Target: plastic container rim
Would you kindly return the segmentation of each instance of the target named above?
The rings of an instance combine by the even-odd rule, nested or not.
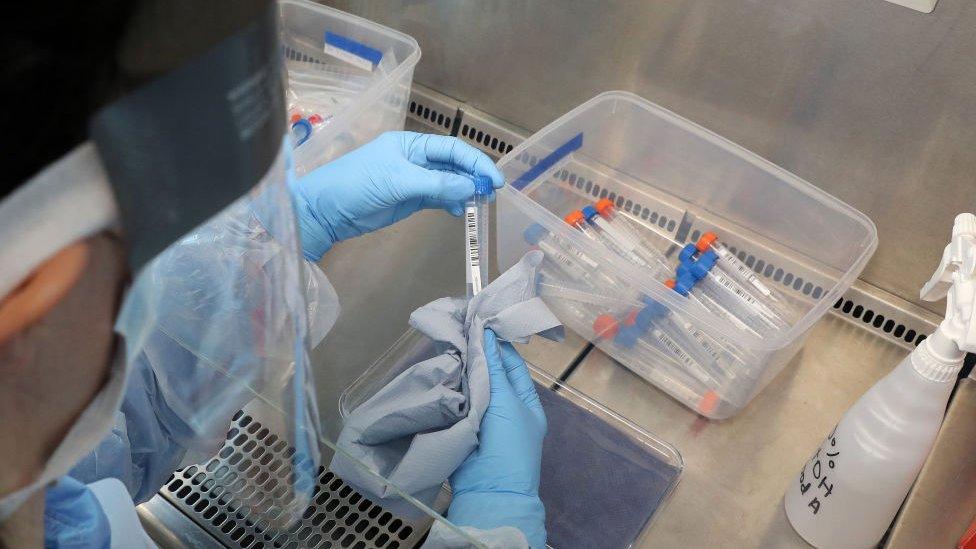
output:
[[[660,284],[656,284],[638,267],[622,261],[608,251],[581,239],[551,212],[522,193],[507,186],[498,190],[517,207],[551,232],[571,240],[602,259],[602,263],[621,273],[627,279],[635,282],[638,290],[697,320],[703,330],[732,340],[750,348],[772,351],[786,347],[808,330],[847,289],[859,275],[877,247],[877,230],[873,221],[860,211],[776,164],[675,113],[633,93],[624,91],[606,91],[594,97],[553,121],[514,148],[498,161],[498,167],[502,168],[524,151],[544,137],[595,105],[611,100],[623,100],[636,105],[663,119],[696,135],[775,176],[785,184],[858,222],[866,231],[862,244],[863,248],[847,270],[810,310],[786,331],[767,338],[755,336],[737,329],[727,321],[710,313],[700,314],[694,309],[690,309],[670,291]]]
[[[596,407],[603,413],[624,425],[639,435],[641,443],[650,446],[668,459],[668,463],[678,469],[680,479],[680,473],[684,467],[683,458],[677,448],[641,427],[628,418],[607,407],[588,395],[564,383],[545,371],[526,361],[531,373],[543,379],[550,387],[555,386],[589,405]],[[427,337],[412,327],[407,330],[350,384],[340,394],[338,404],[340,418],[347,418],[350,412],[348,400],[350,396],[350,390],[360,385],[369,379],[374,370],[387,361],[413,338],[425,338]],[[644,439],[654,441],[654,445],[648,444]]]
[[[422,55],[419,43],[411,36],[367,19],[327,6],[303,0],[279,0],[279,10],[282,5],[291,5],[314,12],[347,20],[359,25],[367,27],[389,36],[395,40],[407,43],[413,51],[388,75],[378,83],[372,86],[352,105],[338,113],[331,124],[320,135],[330,135],[334,129],[344,125],[346,121],[357,116],[378,97],[393,87],[402,78],[414,70]],[[303,149],[299,148],[295,151],[296,161],[300,158],[312,153],[303,153]]]
[[[683,477],[684,467],[683,457],[675,446],[643,428],[625,416],[604,405],[594,398],[564,383],[547,372],[526,361],[526,364],[537,381],[541,380],[551,391],[553,387],[558,387],[558,391],[572,396],[571,402],[578,406],[585,407],[589,413],[594,413],[589,407],[595,408],[600,412],[598,416],[614,428],[619,428],[608,420],[611,419],[634,433],[634,441],[658,454],[661,459],[676,470],[676,476],[668,487],[655,511],[644,524],[642,530],[635,539],[635,542],[643,538],[649,531],[671,499]],[[392,360],[393,355],[399,352],[404,352],[404,347],[413,339],[427,337],[412,327],[407,330],[349,385],[341,392],[338,403],[338,411],[341,419],[348,417],[350,392],[369,380],[373,372],[383,364]]]

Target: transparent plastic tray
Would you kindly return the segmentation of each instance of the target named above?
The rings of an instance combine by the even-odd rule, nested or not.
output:
[[[420,47],[412,37],[365,19],[305,0],[279,0],[281,41],[289,82],[288,97],[290,117],[298,113],[306,118],[317,115],[320,120],[307,140],[296,148],[294,155],[296,172],[301,175],[371,140],[381,133],[403,128],[415,66],[420,58]]]
[[[608,473],[594,471],[595,464],[576,461],[571,447],[557,450],[548,446],[544,451],[543,484],[540,491],[550,520],[558,520],[558,526],[548,525],[550,532],[550,547],[557,549],[576,544],[552,542],[554,538],[579,540],[596,536],[605,539],[624,536],[625,542],[600,545],[609,549],[629,547],[647,535],[652,520],[666,503],[678,481],[683,467],[682,457],[674,447],[642,429],[630,421],[530,364],[530,369],[544,402],[558,398],[562,404],[570,404],[572,410],[588,413],[587,421],[574,421],[571,427],[577,431],[579,444],[597,444],[616,452],[616,457],[628,463],[642,460],[654,464],[656,474],[663,475],[654,490],[643,495],[640,503],[624,501],[615,493],[578,494],[574,504],[546,502],[547,481],[556,469],[562,480],[571,482],[584,476]],[[434,355],[433,343],[420,332],[410,329],[354,382],[341,394],[339,404],[340,414],[345,417],[410,366]],[[620,522],[596,520],[605,512],[619,518],[623,512],[629,515]],[[560,417],[549,413],[549,433],[567,425],[557,425]],[[450,493],[446,483],[443,490]]]
[[[675,356],[646,346],[638,352],[605,333],[597,319],[602,314],[601,305],[584,305],[564,292],[543,297],[562,321],[622,364],[702,415],[725,419],[743,408],[786,364],[801,347],[808,331],[858,276],[878,245],[875,226],[864,214],[788,172],[730,142],[638,96],[624,92],[609,92],[599,95],[544,128],[502,158],[498,165],[509,183],[497,196],[496,266],[503,272],[535,245],[525,231],[535,225],[549,239],[591,261],[578,264],[594,275],[584,282],[549,271],[547,281],[620,302],[651,298],[689,325],[687,329],[725,350],[722,376],[706,382],[697,379]],[[783,328],[769,333],[750,332],[669,289],[663,281],[563,222],[563,216],[602,199],[612,200],[618,212],[649,241],[673,241],[660,249],[674,262],[681,245],[695,242],[707,231],[715,232],[732,253],[788,302],[790,313]],[[610,288],[599,283],[602,273],[623,283],[623,288]]]

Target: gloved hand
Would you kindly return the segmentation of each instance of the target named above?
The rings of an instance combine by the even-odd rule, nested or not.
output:
[[[509,343],[498,344],[495,334],[486,329],[484,341],[490,380],[490,403],[481,423],[479,447],[471,453],[451,477],[453,496],[447,519],[459,526],[469,526],[485,530],[506,526],[513,526],[522,530],[532,548],[545,548],[545,509],[538,495],[540,479],[543,440],[547,429],[547,420],[530,374],[523,359]]]
[[[371,142],[319,168],[291,183],[304,255],[309,260],[316,261],[337,242],[385,227],[405,218],[420,209],[442,208],[456,216],[463,214],[463,202],[474,194],[473,176],[485,176],[490,178],[495,189],[503,186],[503,178],[489,157],[473,147],[454,137],[404,132],[386,132]]]

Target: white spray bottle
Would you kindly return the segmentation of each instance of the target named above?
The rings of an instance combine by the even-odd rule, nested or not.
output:
[[[872,387],[848,410],[789,487],[784,498],[786,514],[796,532],[817,548],[867,548],[876,546],[891,523],[927,457],[942,423],[948,400],[967,351],[976,351],[976,216],[961,213],[955,220],[951,241],[946,247],[939,268],[921,291],[921,299],[932,301],[947,297],[947,313],[941,325],[891,372]]]

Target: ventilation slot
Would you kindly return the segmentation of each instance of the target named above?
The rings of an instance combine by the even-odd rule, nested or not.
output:
[[[410,114],[416,119],[432,126],[438,126],[450,130],[453,123],[453,115],[447,115],[421,103],[416,100],[411,100],[408,109]]]
[[[902,340],[908,344],[916,346],[926,339],[926,334],[917,333],[915,329],[910,328],[892,318],[887,318],[882,314],[878,313],[871,309],[855,302],[850,299],[841,297],[833,305],[834,310],[853,319],[860,320],[864,327],[876,332],[880,332],[887,337]]]
[[[614,202],[618,208],[659,227],[669,232],[674,232],[677,228],[678,220],[670,218],[666,215],[653,210],[643,205],[638,201],[626,197],[598,184],[587,178],[563,168],[555,176],[568,186],[573,187],[579,192],[597,200],[606,198]],[[525,157],[523,161],[534,167],[538,162],[537,157],[523,153]]]
[[[461,136],[471,140],[485,148],[500,155],[504,155],[513,149],[514,145],[475,127],[468,124],[463,124],[460,133]]]
[[[241,411],[236,415],[224,445],[215,457],[202,466],[187,467],[171,476],[160,493],[227,546],[252,549],[260,548],[337,547],[362,549],[412,547],[418,543],[429,525],[409,523],[371,502],[324,467],[320,467],[311,504],[287,527],[274,523],[286,513],[297,516],[297,509],[288,509],[286,489],[278,484],[279,479],[287,478],[291,471],[290,459],[295,453],[294,449],[245,412]]]

